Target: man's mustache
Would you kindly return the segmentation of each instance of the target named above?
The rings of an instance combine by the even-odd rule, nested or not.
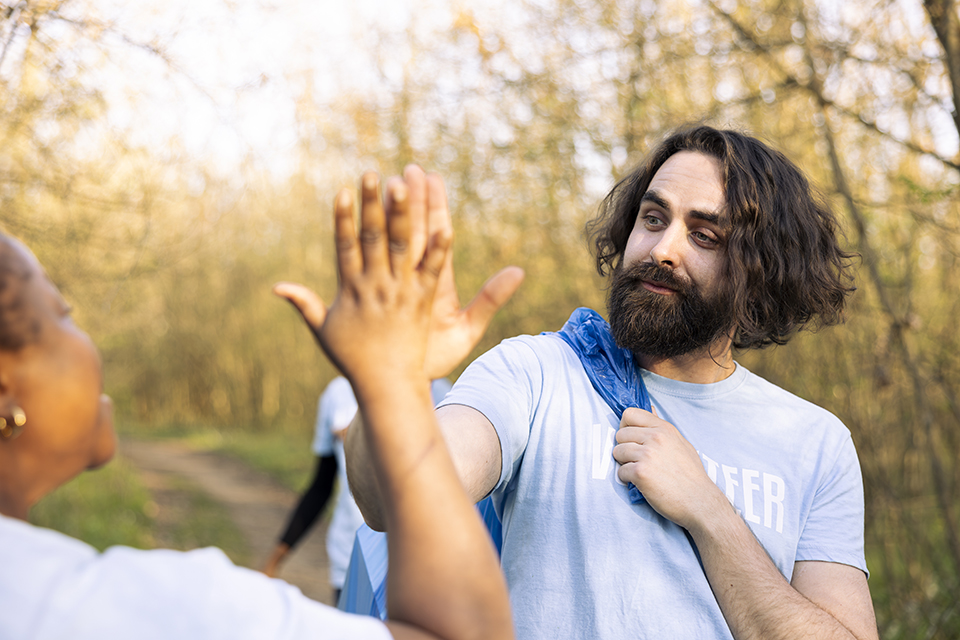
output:
[[[671,289],[682,295],[687,295],[693,285],[688,281],[677,276],[673,269],[661,266],[648,262],[637,262],[621,268],[620,279],[638,287],[642,281],[652,282]]]

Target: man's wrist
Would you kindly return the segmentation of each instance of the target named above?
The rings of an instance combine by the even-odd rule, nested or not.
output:
[[[681,524],[692,535],[699,545],[701,541],[705,543],[714,538],[722,539],[737,535],[738,531],[742,526],[746,526],[733,506],[719,487],[711,482],[710,488],[698,503],[698,507],[693,512],[689,521]]]

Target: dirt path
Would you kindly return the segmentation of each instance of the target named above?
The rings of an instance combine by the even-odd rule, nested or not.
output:
[[[277,538],[299,496],[267,475],[231,458],[215,453],[193,451],[179,442],[124,439],[120,445],[120,453],[141,469],[146,486],[162,487],[168,485],[171,478],[184,478],[225,506],[247,542],[250,553],[251,568],[260,568],[273,549]],[[321,522],[301,542],[288,558],[280,573],[281,578],[299,587],[307,596],[332,605],[332,593],[328,581],[328,562],[324,543],[326,528]]]

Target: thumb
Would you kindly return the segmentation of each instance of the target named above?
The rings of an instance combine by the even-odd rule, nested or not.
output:
[[[326,307],[321,299],[309,288],[299,284],[286,282],[279,282],[272,289],[274,294],[289,301],[298,311],[311,330],[315,333],[323,326],[327,312]]]
[[[518,267],[512,266],[503,269],[490,278],[483,286],[478,294],[465,310],[471,325],[481,333],[486,329],[495,313],[508,301],[522,283],[524,276],[524,271]]]

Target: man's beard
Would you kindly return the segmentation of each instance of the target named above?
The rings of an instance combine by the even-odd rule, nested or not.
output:
[[[732,311],[727,296],[719,295],[706,299],[695,285],[676,276],[671,269],[658,266],[652,263],[635,263],[625,267],[621,264],[613,273],[607,303],[612,333],[617,345],[634,353],[657,358],[672,358],[704,349],[729,332],[732,326]],[[674,289],[676,293],[672,295],[659,294],[648,290],[641,284],[644,280]]]

